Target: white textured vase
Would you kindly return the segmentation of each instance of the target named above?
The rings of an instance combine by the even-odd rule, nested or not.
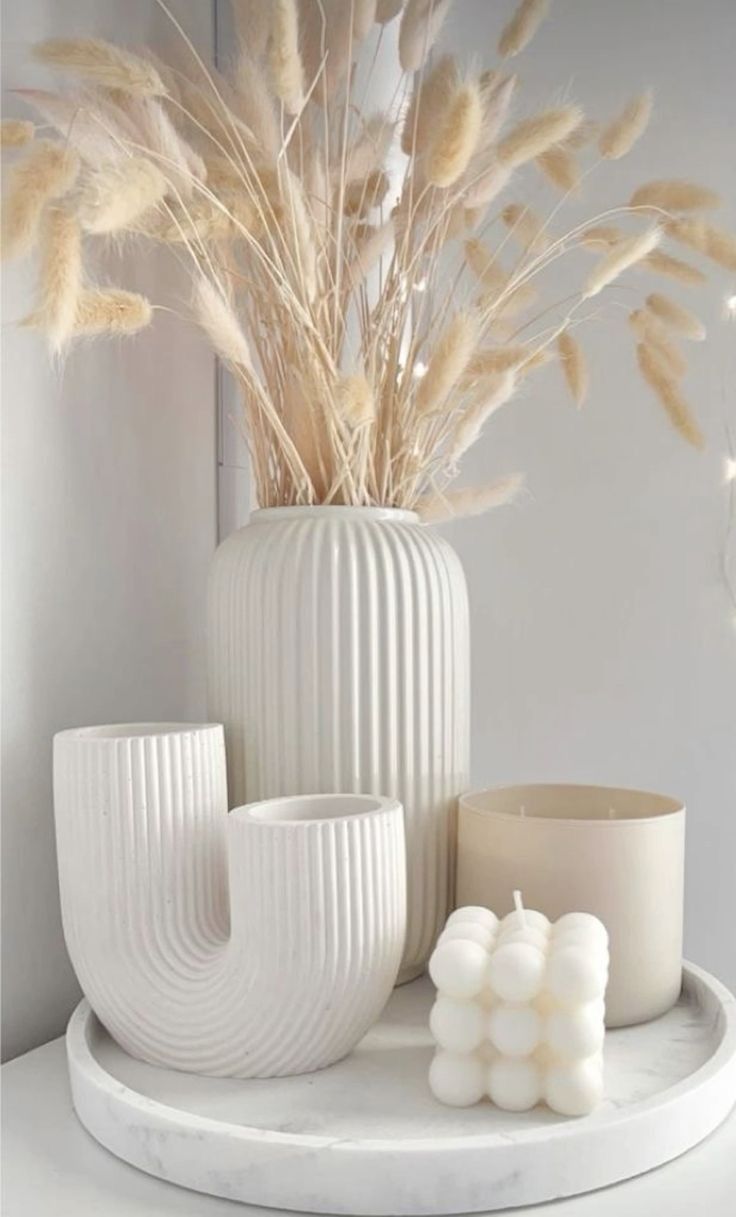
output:
[[[231,803],[289,794],[342,790],[395,796],[404,805],[408,863],[408,927],[401,981],[422,972],[450,906],[454,866],[456,801],[467,785],[469,741],[469,641],[466,585],[459,559],[446,541],[407,510],[337,507],[274,508],[254,512],[250,524],[230,536],[217,550],[209,583],[209,714],[225,724]]]
[[[77,729],[58,734],[54,746],[55,811],[63,925],[69,953],[85,996],[112,1036],[130,1054],[159,1066],[217,1076],[262,1077],[302,1073],[323,1067],[347,1055],[379,1015],[397,978],[405,934],[405,858],[402,809],[397,801],[349,795],[277,800],[227,812],[223,728],[217,725],[151,724]]]

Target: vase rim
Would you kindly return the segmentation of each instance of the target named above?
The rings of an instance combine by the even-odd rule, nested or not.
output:
[[[71,740],[108,743],[136,739],[159,738],[170,736],[198,735],[213,732],[223,732],[222,724],[217,723],[179,722],[131,722],[73,727],[55,733],[54,740]]]
[[[250,513],[249,523],[268,523],[274,520],[311,516],[326,516],[406,523],[419,523],[418,513],[408,509],[385,506],[355,506],[331,504],[319,505],[294,505],[263,508],[258,508]]]
[[[571,827],[584,825],[604,832],[617,830],[623,825],[644,825],[663,821],[672,816],[685,815],[684,801],[665,794],[629,788],[575,783],[531,783],[522,785],[507,785],[465,792],[458,798],[461,810],[483,817],[523,823],[533,832],[532,826],[550,824]]]
[[[388,813],[394,814],[401,809],[401,804],[394,797],[349,793],[312,794],[280,796],[256,801],[234,809],[230,813],[235,819],[258,823],[273,828],[300,826],[304,830],[326,822],[345,822],[372,818]]]

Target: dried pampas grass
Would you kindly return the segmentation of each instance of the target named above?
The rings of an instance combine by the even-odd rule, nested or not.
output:
[[[365,426],[375,421],[375,402],[371,386],[364,375],[354,374],[340,378],[337,390],[337,398],[340,416],[352,429]]]
[[[574,403],[580,409],[583,405],[588,394],[589,379],[586,361],[581,346],[573,336],[567,330],[558,336],[557,345],[563,372]]]
[[[508,168],[514,168],[538,157],[552,147],[566,139],[583,121],[582,111],[576,106],[570,105],[548,110],[529,118],[523,120],[498,144],[498,161]]]
[[[150,324],[152,317],[152,309],[149,301],[140,294],[118,289],[86,289],[80,293],[77,303],[73,333],[78,336],[108,335],[113,336],[131,336]]]
[[[438,35],[451,6],[452,0],[408,0],[402,16],[399,34],[399,58],[402,69],[406,72],[415,72],[422,66]]]
[[[23,147],[32,142],[35,132],[34,124],[30,121],[7,119],[0,124],[0,147],[6,149]]]
[[[269,47],[269,63],[275,94],[280,100],[289,114],[297,114],[303,103],[304,93],[304,74],[299,48],[298,12],[295,0],[272,0],[272,23]]]
[[[702,448],[704,444],[704,437],[687,403],[682,396],[671,370],[661,355],[649,345],[642,343],[637,346],[637,358],[640,371],[647,384],[652,388],[676,431],[689,443],[696,448]]]
[[[675,179],[653,181],[643,185],[634,192],[630,200],[630,206],[635,207],[648,206],[671,212],[709,210],[721,206],[721,198],[713,191],[696,183]]]
[[[698,268],[659,249],[646,256],[642,261],[641,266],[654,272],[689,286],[696,286],[706,281],[706,275]]]
[[[736,236],[699,219],[679,219],[667,223],[667,233],[675,240],[705,255],[730,271],[736,271]]]
[[[630,237],[622,240],[612,247],[608,253],[599,262],[587,280],[583,292],[583,298],[587,299],[595,296],[620,276],[625,270],[639,262],[657,246],[661,237],[661,230],[656,226]]]
[[[466,517],[482,514],[491,509],[512,503],[519,495],[524,485],[523,474],[511,474],[486,486],[468,487],[424,497],[418,501],[417,508],[420,518],[427,522],[440,522],[459,517]]]
[[[217,354],[225,361],[245,369],[250,369],[252,365],[250,349],[237,317],[230,303],[222,292],[211,280],[203,276],[196,282],[195,293],[195,313],[200,325],[210,340]]]
[[[79,226],[75,218],[61,207],[53,207],[46,216],[41,234],[40,254],[39,298],[34,318],[47,335],[51,352],[60,354],[73,334],[81,285],[81,239]]]
[[[547,150],[536,158],[536,165],[542,173],[552,184],[563,192],[570,193],[577,191],[580,181],[581,173],[579,164],[571,151],[564,146],[560,145]]]
[[[445,111],[441,116],[436,134],[430,143],[427,156],[426,175],[429,182],[436,186],[444,188],[452,186],[464,173],[478,144],[482,121],[482,107],[477,83],[471,82],[460,87],[450,99]]]
[[[87,176],[80,191],[77,214],[82,227],[88,232],[100,234],[116,232],[128,227],[150,208],[162,200],[167,190],[167,180],[156,166],[145,157],[132,157],[122,164],[115,163],[103,165],[98,172]]]
[[[501,213],[502,220],[524,251],[538,253],[547,249],[550,244],[550,239],[545,230],[545,223],[527,206],[516,203],[512,203],[504,207]]]
[[[2,256],[7,259],[27,254],[35,244],[43,209],[49,201],[63,197],[72,187],[79,171],[79,160],[74,150],[46,141],[38,141],[24,159],[12,168],[8,175],[9,183],[2,211]]]
[[[630,101],[621,114],[601,132],[598,143],[599,151],[604,158],[614,160],[619,159],[628,153],[647,128],[651,115],[653,100],[652,91],[648,90]]]
[[[629,324],[639,340],[651,348],[658,356],[674,378],[681,379],[687,372],[687,362],[679,348],[671,341],[666,326],[651,312],[645,308],[632,311],[629,316]]]
[[[456,314],[440,337],[428,363],[427,370],[420,383],[416,401],[418,414],[425,416],[440,408],[461,378],[477,345],[479,328],[476,316],[466,311]]]
[[[135,96],[166,96],[166,87],[152,62],[100,39],[51,39],[36,45],[33,56],[41,63],[79,77],[98,87],[120,90]]]
[[[653,293],[646,298],[646,307],[667,326],[683,336],[692,340],[699,341],[704,340],[706,333],[705,326],[692,312],[663,294]]]
[[[478,439],[485,424],[491,416],[511,399],[516,387],[516,369],[508,368],[486,378],[483,384],[479,386],[476,399],[464,412],[454,431],[449,455],[451,464],[456,466],[467,451]]]
[[[465,259],[468,265],[474,274],[484,286],[491,290],[501,290],[508,284],[508,275],[497,262],[495,253],[490,250],[479,238],[470,238],[464,243]]]
[[[502,32],[498,44],[498,53],[503,59],[516,55],[526,47],[534,36],[548,11],[548,0],[522,0],[513,16]]]

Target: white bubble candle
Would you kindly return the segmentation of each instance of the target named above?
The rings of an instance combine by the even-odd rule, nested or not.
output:
[[[608,935],[602,922],[588,913],[568,913],[552,924],[544,914],[523,907],[519,891],[514,893],[515,909],[500,921],[488,908],[470,906],[451,913],[430,960],[429,971],[438,993],[430,1015],[430,1028],[437,1049],[429,1070],[429,1086],[438,1101],[455,1106],[471,1106],[487,1096],[499,1108],[515,1112],[528,1110],[543,1102],[560,1115],[581,1116],[593,1111],[603,1094],[604,995],[608,977]]]

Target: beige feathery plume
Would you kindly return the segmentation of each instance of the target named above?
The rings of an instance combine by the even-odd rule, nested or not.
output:
[[[499,293],[493,290],[485,294],[481,301],[482,307],[488,310],[493,316],[494,321],[513,318],[517,316],[538,299],[539,293],[537,288],[532,282],[525,282],[510,290]],[[504,326],[494,331],[499,335],[503,334]]]
[[[79,158],[73,149],[47,141],[40,141],[33,145],[25,158],[8,172],[9,183],[2,211],[2,257],[9,258],[28,254],[35,242],[42,213],[47,201],[64,196],[74,183],[79,170]]]
[[[141,156],[135,156],[122,163],[103,163],[98,172],[88,176],[83,184],[79,194],[77,214],[83,229],[93,233],[110,233],[126,228],[151,207],[163,198],[167,190],[166,179],[156,165]]]
[[[335,166],[335,185],[339,185],[340,179],[349,184],[359,179],[364,179],[372,172],[381,167],[392,140],[395,126],[385,113],[377,113],[368,118],[363,125],[361,132],[348,148],[345,159],[344,172],[342,165]]]
[[[703,341],[707,333],[705,327],[698,317],[686,308],[663,294],[653,293],[647,297],[646,302],[647,309],[654,314],[667,326],[683,336],[692,340]]]
[[[652,389],[665,410],[673,426],[687,442],[697,448],[704,447],[704,437],[687,403],[681,395],[678,386],[671,370],[662,356],[648,344],[640,343],[637,347],[637,358],[640,371],[645,381]]]
[[[32,142],[35,132],[34,124],[30,121],[11,119],[6,119],[0,125],[0,147],[5,148],[18,148],[23,147]]]
[[[72,335],[74,329],[77,306],[81,288],[81,237],[78,222],[69,212],[60,207],[53,207],[46,217],[41,234],[39,302],[33,318],[46,334],[52,351],[57,354],[61,352]]]
[[[655,250],[642,260],[641,266],[654,272],[675,280],[687,285],[694,286],[705,282],[707,277],[703,271],[692,265],[660,250]]]
[[[618,159],[627,154],[644,132],[649,122],[652,109],[653,95],[650,89],[630,101],[619,116],[603,129],[598,142],[599,151],[605,159]]]
[[[585,284],[582,297],[586,299],[596,295],[616,279],[627,269],[639,262],[656,247],[661,237],[661,231],[656,225],[633,236],[624,239],[612,247],[596,265]]]
[[[236,33],[240,44],[253,58],[260,59],[265,55],[271,27],[271,6],[262,0],[231,0]]]
[[[543,221],[527,206],[516,203],[512,203],[504,207],[501,213],[502,220],[525,252],[533,251],[537,253],[542,252],[549,247],[550,241],[544,230],[545,226]]]
[[[490,84],[483,73],[480,78],[481,97],[484,104],[483,124],[481,142],[481,148],[488,149],[495,142],[507,116],[512,98],[517,82],[517,76],[513,74],[499,80],[495,80]]]
[[[508,282],[508,275],[498,263],[495,254],[479,238],[470,238],[464,244],[465,259],[469,267],[482,284],[490,290],[502,290]]]
[[[672,375],[679,379],[684,376],[687,370],[687,362],[680,349],[671,342],[667,330],[662,322],[652,313],[647,309],[636,309],[629,314],[629,324],[639,340],[646,345],[652,348],[659,356]]]
[[[491,509],[511,503],[517,498],[524,485],[524,476],[518,473],[509,475],[485,486],[462,488],[420,498],[416,504],[416,509],[421,519],[427,522],[438,522],[459,517],[467,517],[481,514]]]
[[[352,0],[353,6],[353,36],[357,41],[361,41],[367,36],[376,20],[377,6],[377,0]]]
[[[537,31],[546,14],[548,7],[548,0],[523,0],[510,21],[502,31],[498,45],[498,54],[503,58],[514,56],[526,47]]]
[[[384,171],[377,169],[368,174],[365,179],[351,182],[345,190],[344,203],[344,210],[346,214],[354,216],[361,216],[382,203],[390,188],[390,180]]]
[[[480,135],[483,114],[479,90],[476,82],[469,82],[458,88],[439,120],[437,130],[428,148],[426,171],[427,180],[438,187],[447,188],[455,183],[465,171],[476,149]]]
[[[667,233],[675,240],[705,255],[728,270],[736,271],[736,236],[725,230],[720,229],[699,219],[677,219],[666,224]]]
[[[641,186],[635,191],[630,200],[630,207],[651,206],[667,211],[697,211],[717,208],[721,203],[720,196],[712,190],[695,183],[684,180],[671,179],[652,181]]]
[[[273,0],[271,5],[272,15],[271,34],[268,47],[270,72],[275,94],[289,114],[297,114],[302,107],[304,95],[304,73],[299,48],[299,30],[296,0]]]
[[[82,291],[78,299],[73,332],[75,336],[107,334],[112,335],[131,335],[146,327],[152,319],[152,308],[149,301],[140,294],[118,289],[97,290],[91,289]]]
[[[348,273],[353,286],[358,286],[391,248],[395,234],[394,224],[391,219],[379,226],[365,225],[356,242],[355,254],[350,263]]]
[[[585,401],[588,392],[589,380],[587,365],[581,346],[577,341],[568,331],[564,331],[557,339],[557,348],[565,378],[576,407],[581,408]]]
[[[533,358],[533,354],[526,345],[518,344],[495,347],[478,351],[473,356],[469,362],[464,377],[464,382],[470,383],[488,375],[492,375],[510,370],[517,371]]]
[[[381,24],[386,24],[395,18],[399,13],[403,6],[403,0],[377,0],[375,20]]]
[[[485,424],[492,415],[512,398],[516,385],[516,374],[514,369],[507,369],[486,378],[485,382],[478,386],[476,401],[465,410],[454,432],[452,443],[448,454],[451,465],[456,465],[472,445],[477,441]]]
[[[463,375],[477,345],[479,331],[477,318],[471,312],[461,311],[454,316],[441,335],[429,359],[426,372],[420,381],[416,397],[416,407],[419,415],[424,416],[441,409],[449,395]]]
[[[450,8],[452,0],[409,0],[402,14],[399,35],[399,58],[402,69],[406,72],[415,72],[422,66],[438,35]]]
[[[197,281],[195,287],[195,314],[200,325],[209,338],[216,352],[223,360],[248,369],[252,367],[250,349],[237,317],[230,303],[219,287],[202,275]]]
[[[338,408],[340,416],[350,427],[355,428],[366,425],[375,420],[375,401],[372,389],[365,376],[360,374],[355,374],[342,377],[338,383],[336,393]]]
[[[281,133],[269,86],[267,74],[259,62],[244,49],[239,56],[235,70],[237,93],[238,115],[253,134],[261,152],[271,163],[275,162],[281,148]]]
[[[439,58],[429,72],[416,82],[402,127],[401,138],[402,150],[407,156],[424,154],[435,131],[439,115],[445,112],[458,87],[459,73],[454,56],[448,54]]]
[[[166,96],[166,88],[153,63],[103,40],[97,39],[51,39],[35,45],[33,53],[35,58],[46,65],[80,77],[99,87],[117,89],[138,96]]]
[[[583,121],[582,111],[576,106],[570,105],[547,110],[522,121],[498,144],[498,158],[500,163],[511,169],[541,155],[550,148],[566,139]]]
[[[576,191],[580,182],[580,167],[573,153],[562,144],[547,150],[536,158],[537,166],[544,176],[556,187],[566,193]]]
[[[486,206],[503,191],[513,173],[511,168],[494,160],[488,168],[471,178],[464,196],[465,206],[472,208]],[[472,167],[468,173],[472,173]]]
[[[611,225],[594,225],[586,229],[579,238],[579,242],[586,247],[594,249],[608,249],[622,241],[622,232],[618,227]]]

